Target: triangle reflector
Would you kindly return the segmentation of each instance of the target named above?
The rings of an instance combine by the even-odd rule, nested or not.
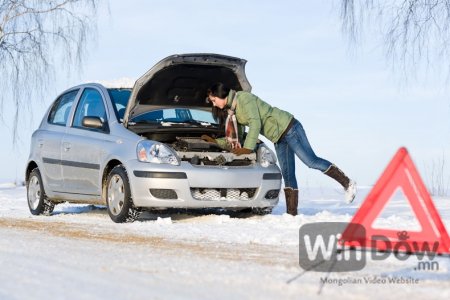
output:
[[[395,228],[399,230],[416,231],[421,231],[421,226],[416,215],[415,214],[402,188],[399,186],[388,200],[379,214],[372,224],[372,228],[377,229],[392,229],[393,224],[395,224]]]
[[[397,152],[354,216],[348,227],[342,233],[341,241],[346,247],[365,248],[370,248],[381,251],[386,251],[416,253],[431,252],[442,254],[450,254],[450,238],[426,188],[406,149],[402,147]],[[372,227],[375,221],[399,187],[409,202],[420,226],[421,230],[417,231],[409,230],[382,229]],[[355,223],[364,227],[365,231],[357,230],[358,226],[350,226]]]

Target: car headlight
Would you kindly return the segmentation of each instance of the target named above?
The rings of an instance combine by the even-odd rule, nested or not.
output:
[[[175,152],[170,148],[164,144],[157,142],[147,140],[143,140],[138,143],[136,151],[137,151],[137,157],[139,161],[144,162],[178,165],[180,164],[180,160]]]
[[[276,164],[277,160],[275,154],[270,149],[265,146],[261,146],[259,149],[259,161],[262,167],[267,167],[273,164]]]

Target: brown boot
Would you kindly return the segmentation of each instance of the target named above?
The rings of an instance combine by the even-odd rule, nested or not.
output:
[[[297,215],[298,199],[298,189],[294,189],[290,187],[284,189],[285,194],[286,202],[287,213],[292,215],[295,216]]]
[[[323,173],[325,174],[332,178],[342,185],[346,192],[345,196],[347,203],[351,203],[354,199],[356,194],[356,183],[345,175],[343,171],[333,164]]]

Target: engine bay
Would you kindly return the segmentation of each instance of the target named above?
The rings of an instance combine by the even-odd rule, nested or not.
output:
[[[256,154],[252,153],[238,156],[230,152],[219,147],[217,144],[204,141],[198,137],[177,137],[175,142],[170,145],[175,150],[182,161],[188,161],[193,165],[216,166],[218,165],[223,166],[248,166],[254,164],[256,161]]]
[[[172,144],[172,146],[175,150],[185,152],[191,151],[196,152],[201,151],[201,152],[205,151],[210,152],[221,152],[226,151],[219,147],[217,144],[213,143],[207,142],[198,137],[176,137],[176,141]]]

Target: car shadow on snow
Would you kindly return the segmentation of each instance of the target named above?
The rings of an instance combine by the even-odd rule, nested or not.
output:
[[[170,208],[168,209],[153,209],[143,210],[137,222],[156,221],[160,218],[170,218],[174,221],[187,221],[190,219],[202,218],[206,216],[217,215],[215,216],[225,215],[231,218],[242,219],[254,218],[259,216],[253,213],[249,209],[243,210],[231,210],[212,208],[194,209]],[[61,206],[56,206],[55,210],[51,215],[93,215],[98,216],[102,215],[106,218],[109,218],[106,206],[98,205],[64,204]],[[357,208],[352,206],[348,207],[339,205],[320,207],[322,206],[315,207],[313,206],[303,207],[299,205],[298,212],[300,215],[313,216],[322,213],[323,211],[327,211],[333,214],[342,215],[353,215]],[[285,213],[285,205],[278,205],[273,210],[272,215],[281,215]]]
[[[98,205],[74,205],[64,204],[64,205],[60,207],[59,205],[56,206],[54,211],[53,211],[52,215],[61,215],[92,214],[102,214],[106,215],[108,214],[106,208],[106,206]]]
[[[187,209],[171,208],[169,209],[159,209],[144,210],[137,221],[155,221],[159,218],[170,218],[175,221],[179,221],[202,217],[209,215],[227,215],[232,218],[238,218],[243,219],[253,217],[256,215],[247,210],[238,211],[219,209],[213,209],[209,208],[201,209]],[[65,204],[61,207],[56,206],[55,210],[51,215],[76,215],[87,214],[104,215],[108,218],[108,214],[106,206],[96,205],[73,205]]]
[[[174,221],[180,221],[214,215],[218,216],[222,215],[226,215],[232,218],[237,218],[241,219],[250,218],[256,215],[246,210],[240,211],[236,211],[220,209],[213,209],[209,208],[201,209],[181,209],[169,208],[171,209],[157,210],[156,209],[143,211],[138,221],[155,221],[159,218],[170,218]]]

